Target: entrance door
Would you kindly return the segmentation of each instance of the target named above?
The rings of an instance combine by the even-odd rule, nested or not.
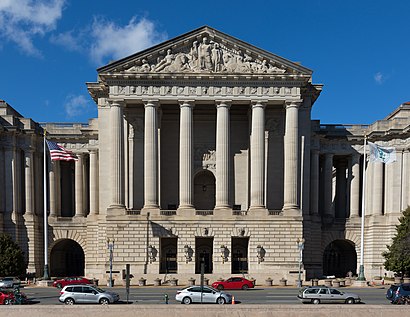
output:
[[[160,241],[160,273],[163,274],[173,273],[177,273],[177,238],[161,238]]]
[[[70,239],[63,239],[55,244],[51,251],[50,256],[50,272],[51,276],[84,276],[85,261],[85,257],[84,252],[81,246],[76,242]]]
[[[346,240],[335,240],[329,244],[324,251],[323,258],[323,274],[327,276],[333,275],[337,277],[345,277],[349,271],[354,274],[356,273],[357,259],[357,255],[354,247],[353,242]]]
[[[248,273],[248,249],[249,237],[232,237],[232,263],[231,272],[234,274],[244,274]]]
[[[213,260],[212,262],[213,254],[213,237],[208,238],[204,238],[200,237],[201,238],[196,238],[195,244],[196,248],[195,263],[196,263],[195,268],[196,274],[200,274],[201,272],[201,263],[205,264],[204,265],[204,274],[208,274],[213,272]]]

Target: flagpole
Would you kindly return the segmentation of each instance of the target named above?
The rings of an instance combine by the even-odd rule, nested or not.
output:
[[[363,169],[363,175],[362,196],[362,205],[361,226],[361,236],[360,257],[360,264],[359,268],[358,281],[365,281],[366,279],[364,273],[364,228],[365,220],[366,192],[366,151],[367,135],[365,135],[364,138],[364,148]]]
[[[44,144],[44,159],[43,180],[44,202],[44,255],[44,272],[43,279],[45,280],[49,280],[48,254],[48,231],[47,210],[47,160],[46,139],[46,129],[44,129],[43,146]]]

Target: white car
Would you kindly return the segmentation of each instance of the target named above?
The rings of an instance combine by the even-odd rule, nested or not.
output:
[[[223,304],[232,302],[232,295],[227,293],[208,286],[203,286],[202,291],[201,290],[201,286],[193,286],[177,291],[175,299],[180,302],[184,304],[199,303],[210,303]]]
[[[0,279],[0,288],[12,288],[15,286],[19,286],[21,283],[20,279],[16,277],[5,277]]]

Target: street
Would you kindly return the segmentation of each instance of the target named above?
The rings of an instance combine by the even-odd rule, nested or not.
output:
[[[302,305],[297,298],[298,289],[289,287],[283,288],[256,286],[258,287],[246,291],[238,290],[226,290],[233,295],[237,304],[269,304]],[[159,287],[140,287],[136,286],[130,288],[129,299],[129,304],[141,304],[150,305],[165,304],[165,294],[169,295],[169,304],[179,304],[175,299],[176,290],[184,288],[186,286],[176,287],[169,287],[165,286]],[[58,301],[59,293],[58,289],[51,287],[46,288],[29,286],[21,289],[28,297],[33,305],[64,305]],[[386,292],[389,286],[382,287],[354,288],[340,288],[340,290],[358,294],[361,298],[363,304],[382,305],[392,305],[385,297]],[[126,304],[126,292],[125,287],[115,287],[111,289],[120,294],[121,303]],[[105,290],[110,288],[102,287]]]

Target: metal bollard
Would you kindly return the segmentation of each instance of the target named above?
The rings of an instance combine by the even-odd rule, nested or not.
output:
[[[169,298],[168,294],[165,294],[164,296],[165,304],[168,304]]]

